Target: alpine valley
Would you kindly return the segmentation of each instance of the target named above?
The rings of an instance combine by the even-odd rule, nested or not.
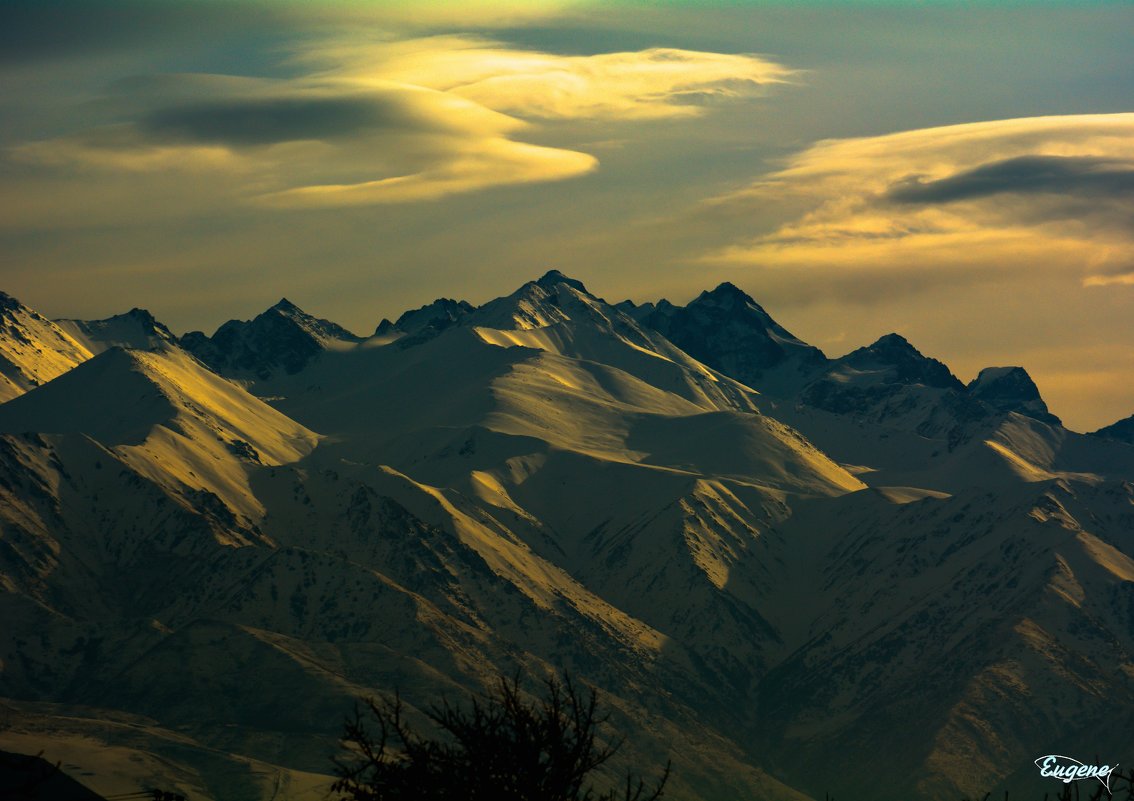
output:
[[[443,298],[360,336],[283,300],[252,319],[178,337],[142,309],[100,321],[50,320],[3,294],[0,306],[0,750],[56,755],[93,789],[108,795],[158,785],[197,799],[325,799],[342,720],[359,697],[400,692],[414,718],[442,696],[457,700],[519,670],[534,678],[564,672],[597,689],[610,715],[603,736],[625,740],[607,778],[675,766],[666,798],[697,800],[952,801],[1010,790],[1013,798],[1051,791],[1032,763],[1046,753],[1134,764],[1134,447],[1130,419],[1088,435],[1064,429],[1022,367],[990,366],[967,385],[897,333],[834,360],[791,334],[740,289],[726,283],[686,304],[606,302],[554,270],[481,307]]]

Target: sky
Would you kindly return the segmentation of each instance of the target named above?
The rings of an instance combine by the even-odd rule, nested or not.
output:
[[[793,333],[836,357],[894,330],[968,382],[984,366],[1023,365],[1070,429],[1089,431],[1134,413],[1134,4],[1127,2],[860,1],[798,2],[434,2],[151,0],[0,2],[0,288],[50,317],[103,318],[141,305],[179,333],[252,317],[285,296],[308,311],[369,335],[379,321],[442,296],[482,303],[556,267],[607,299],[686,301],[726,280],[742,287]]]

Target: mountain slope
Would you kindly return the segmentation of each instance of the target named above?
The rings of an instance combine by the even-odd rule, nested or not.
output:
[[[231,509],[253,520],[263,511],[247,487],[247,465],[291,463],[313,447],[318,437],[235,385],[213,373],[177,347],[151,352],[111,348],[49,383],[0,407],[0,433],[84,434],[113,449],[138,472],[178,493],[205,492],[219,497]]]
[[[0,292],[0,404],[54,378],[91,357],[92,352],[58,326],[5,293]]]
[[[580,283],[553,272],[467,314],[458,323],[426,337],[329,353],[296,376],[278,376],[251,385],[252,391],[269,396],[280,410],[311,428],[341,438],[343,453],[409,470],[402,453],[422,457],[422,444],[459,438],[459,431],[477,427],[596,458],[715,474],[713,447],[691,451],[698,427],[705,433],[724,426],[746,444],[734,453],[730,475],[761,482],[771,475],[769,461],[785,466],[774,483],[783,489],[827,493],[859,488],[860,484],[795,434],[759,415],[755,392],[703,365],[660,336],[586,292]],[[680,420],[688,446],[672,447],[668,419]]]
[[[875,495],[812,504],[783,525],[784,539],[823,530],[839,531],[808,554],[785,549],[786,572],[815,578],[788,591],[768,613],[771,622],[798,621],[799,604],[809,604],[817,613],[793,633],[785,626],[791,654],[773,670],[761,688],[766,742],[805,790],[839,784],[849,796],[954,798],[992,788],[1006,766],[1025,763],[1052,750],[1065,733],[1134,704],[1134,677],[1129,668],[1134,650],[1134,539],[1134,498],[1129,482],[1090,485],[1051,481],[991,493],[975,492],[944,499],[929,498],[896,506]],[[886,769],[895,761],[908,767],[906,776]]]
[[[732,561],[756,564],[760,526],[781,511],[784,491],[832,494],[860,485],[782,426],[757,415],[751,391],[715,373],[566,281],[522,291],[513,305],[562,320],[545,328],[489,328],[512,317],[500,303],[474,321],[411,340],[324,352],[294,375],[276,370],[250,386],[277,398],[273,404],[331,435],[309,452],[314,436],[175,348],[149,352],[112,349],[0,415],[0,431],[52,431],[22,445],[1,479],[35,474],[44,500],[23,503],[28,555],[8,572],[26,599],[33,595],[25,575],[44,553],[66,553],[66,566],[37,572],[38,604],[12,609],[22,631],[46,627],[44,644],[9,681],[6,692],[75,701],[89,698],[219,745],[239,727],[239,752],[262,762],[317,771],[333,746],[340,710],[369,688],[400,689],[423,705],[443,690],[480,685],[521,663],[539,671],[565,667],[604,690],[616,717],[628,730],[647,713],[659,719],[655,733],[636,736],[631,752],[641,764],[662,761],[671,747],[681,777],[674,786],[691,798],[800,797],[746,762],[742,749],[703,719],[710,698],[714,716],[732,714],[716,688],[726,683],[748,693],[775,636],[752,607],[752,588],[725,598],[719,591]],[[117,627],[111,602],[96,620],[56,585],[94,588],[113,553],[148,555],[168,592],[158,594],[132,555],[115,573],[122,597],[140,600]],[[588,540],[580,522],[560,517],[566,480],[593,498],[590,511],[614,524],[632,506],[638,519],[619,541]],[[212,509],[193,539],[138,539],[157,514]],[[46,680],[49,655],[95,639],[113,645],[120,656],[70,659],[65,673]],[[720,456],[698,440],[714,432],[746,443],[728,459],[731,479],[702,479]],[[724,640],[692,622],[677,587],[686,586],[728,633]],[[612,471],[636,491],[599,499],[592,477]],[[93,481],[102,474],[139,485],[153,512],[134,509],[127,490]],[[697,511],[707,502],[720,513],[751,521],[737,533]],[[253,693],[237,678],[251,670],[268,679]],[[637,573],[642,603],[626,593],[627,569]],[[588,569],[588,553],[624,571]],[[665,426],[675,416],[687,433],[672,439]],[[670,558],[657,550],[661,532],[674,549]],[[286,739],[255,732],[289,730]],[[684,688],[660,696],[654,687]],[[72,490],[66,475],[82,476]]]
[[[760,390],[762,411],[800,431],[856,476],[871,485],[910,484],[938,491],[952,491],[985,481],[1010,484],[1022,480],[1048,478],[1081,468],[1060,466],[1028,445],[1037,435],[1018,436],[1033,426],[1021,417],[1053,427],[1038,437],[1060,443],[1077,438],[1067,436],[1023,368],[988,368],[966,387],[939,361],[923,355],[902,336],[893,333],[832,361],[787,331],[748,296],[727,282],[680,308],[666,301],[638,306],[628,300],[615,307],[646,326],[652,326],[705,363]],[[1049,444],[1040,450],[1061,451],[1061,444]],[[1101,457],[1108,466],[1116,459],[1125,460],[1112,455]],[[1011,449],[1014,441],[1026,445],[1020,453]],[[1103,474],[1113,474],[1111,467],[1101,467]]]
[[[677,308],[606,304],[576,280],[554,271],[480,307],[444,299],[403,315],[365,342],[284,303],[219,338],[186,337],[229,381],[178,346],[123,336],[118,328],[140,315],[122,315],[92,347],[119,344],[0,407],[0,612],[13,635],[0,644],[0,695],[28,737],[39,714],[62,740],[97,730],[108,752],[128,746],[147,764],[177,765],[183,788],[222,788],[237,775],[242,799],[287,797],[282,777],[326,772],[343,715],[357,696],[400,692],[412,720],[444,694],[460,697],[522,667],[536,678],[562,669],[601,692],[612,717],[602,736],[625,738],[627,765],[676,764],[672,795],[697,801],[842,797],[889,801],[954,801],[1000,784],[1017,797],[1022,763],[1064,747],[1086,749],[1105,722],[1134,716],[1134,447],[1074,433],[1048,418],[1026,372],[994,368],[968,387],[896,334],[832,361],[784,331],[752,300],[728,285]],[[672,337],[700,341],[719,366],[754,370],[751,382],[711,366],[644,321],[661,309]],[[90,726],[93,714],[121,728]]]

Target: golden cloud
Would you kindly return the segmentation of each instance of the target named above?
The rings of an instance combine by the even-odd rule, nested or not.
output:
[[[103,127],[87,132],[24,144],[13,148],[13,156],[17,161],[51,167],[77,167],[112,171],[147,172],[221,170],[228,171],[240,169],[243,163],[229,148],[221,146],[190,146],[148,142],[129,125]]]
[[[597,167],[597,160],[587,154],[526,144],[498,137],[479,140],[455,149],[437,166],[410,174],[353,183],[302,186],[261,195],[258,199],[264,205],[281,208],[326,207],[433,200],[444,196],[504,185],[558,180],[583,174]]]
[[[322,43],[299,58],[320,71],[294,78],[273,80],[234,75],[185,74],[146,76],[119,81],[106,96],[101,114],[115,122],[13,148],[15,159],[62,171],[76,168],[137,175],[171,172],[224,174],[217,190],[254,204],[278,208],[341,206],[423,201],[500,186],[563,180],[595,171],[598,159],[586,153],[519,140],[534,127],[520,117],[630,119],[695,116],[713,101],[752,94],[787,77],[789,70],[757,57],[661,49],[590,56],[564,56],[514,49],[476,37],[446,36],[373,43],[339,39]]]
[[[758,207],[791,199],[806,209],[799,217],[769,234],[721,248],[704,257],[712,263],[757,264],[773,268],[837,267],[849,271],[1026,270],[1032,275],[1041,270],[1079,271],[1082,285],[1129,284],[1134,257],[1134,113],[1014,119],[925,129],[874,137],[820,142],[792,159],[784,169],[740,190],[710,201],[711,207]]]
[[[313,47],[305,56],[310,62],[330,64],[327,75],[365,85],[374,82],[394,81],[441,90],[509,114],[530,118],[632,120],[699,116],[712,103],[762,94],[769,86],[787,82],[795,71],[757,55],[715,53],[666,48],[576,56],[515,49],[485,38],[460,35],[446,35],[390,42],[331,41]]]
[[[512,135],[527,128],[527,123],[455,95],[425,88],[387,82],[368,86],[303,79],[270,82],[191,76],[163,76],[158,93],[150,80],[127,88],[131,96],[116,103],[129,109],[132,120],[16,147],[15,159],[50,167],[142,173],[219,171],[242,179],[240,195],[258,204],[275,207],[338,206],[427,200],[502,185],[560,180],[582,175],[595,169],[598,160],[585,153],[516,141]]]

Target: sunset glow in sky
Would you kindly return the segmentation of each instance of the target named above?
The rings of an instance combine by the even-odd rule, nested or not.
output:
[[[380,320],[443,295],[483,303],[556,266],[608,300],[686,300],[726,279],[746,290],[791,331],[834,357],[895,330],[968,381],[982,366],[1022,364],[1070,429],[1091,430],[1134,413],[1134,4],[1126,2],[440,2],[1,2],[0,22],[0,288],[49,316],[100,318],[142,305],[179,333],[253,316],[284,295],[308,311],[368,335]]]

